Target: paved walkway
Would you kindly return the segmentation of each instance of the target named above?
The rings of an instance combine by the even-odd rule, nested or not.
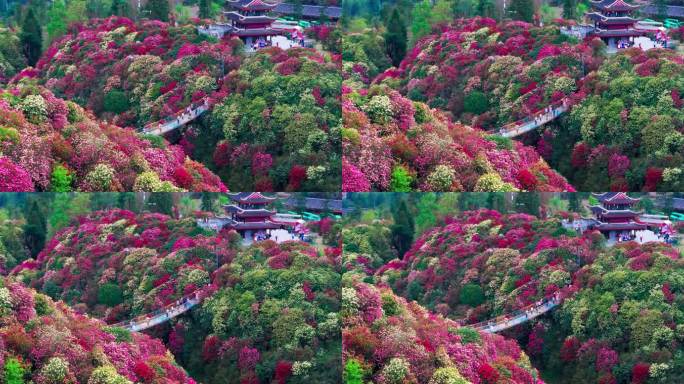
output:
[[[553,309],[561,302],[558,296],[550,299],[539,302],[510,314],[467,326],[489,333],[496,333],[529,321]]]
[[[188,311],[202,301],[200,294],[200,289],[166,307],[145,315],[139,316],[134,319],[111,325],[113,326],[125,328],[131,331],[139,332],[170,320]]]
[[[533,130],[549,122],[554,120],[569,109],[569,100],[566,98],[560,102],[545,108],[541,111],[534,115],[518,121],[507,124],[495,131],[496,134],[500,136],[509,138],[518,136]]]
[[[142,133],[146,134],[163,135],[193,121],[211,108],[208,97],[200,101],[189,106],[177,114],[156,122],[151,123],[142,128]]]

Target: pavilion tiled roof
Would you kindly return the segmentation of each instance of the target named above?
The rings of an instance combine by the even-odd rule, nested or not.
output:
[[[239,192],[237,193],[228,193],[227,195],[231,200],[240,202],[258,204],[264,204],[273,202],[277,197],[272,197],[266,196],[258,192]]]
[[[600,22],[602,24],[610,25],[633,24],[637,22],[638,20],[628,16],[613,17],[609,17],[597,12],[586,13],[586,15],[588,18],[594,21]]]
[[[268,23],[272,22],[276,20],[276,18],[264,15],[254,16],[246,16],[234,11],[227,11],[223,13],[228,19],[244,23],[246,22],[251,23]]]
[[[641,6],[633,5],[628,3],[623,0],[602,0],[600,1],[590,1],[590,4],[595,8],[607,11],[630,11],[635,10]]]
[[[599,194],[595,193],[593,194],[599,201],[603,203],[618,204],[635,204],[641,199],[629,197],[625,192],[606,192]]]
[[[263,0],[228,0],[225,2],[235,8],[246,10],[251,10],[255,11],[260,10],[269,10],[273,9],[277,4]]]
[[[603,207],[595,205],[590,207],[591,211],[595,214],[600,214],[602,218],[620,218],[622,217],[627,218],[631,218],[639,215],[641,212],[630,210],[610,210]]]

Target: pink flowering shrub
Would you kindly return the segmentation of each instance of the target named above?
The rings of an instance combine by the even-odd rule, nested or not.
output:
[[[32,192],[35,188],[30,176],[28,172],[5,157],[0,156],[0,191],[9,192]]]

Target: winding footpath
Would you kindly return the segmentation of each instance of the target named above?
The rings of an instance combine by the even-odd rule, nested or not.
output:
[[[200,303],[201,303],[204,297],[200,294],[202,290],[200,289],[190,294],[163,308],[147,314],[139,316],[133,319],[111,325],[111,326],[124,328],[136,332],[142,331],[168,321],[188,311]]]
[[[545,108],[541,111],[534,115],[505,125],[496,130],[494,133],[500,136],[510,138],[518,136],[533,130],[549,122],[554,120],[564,113],[569,109],[569,98],[564,98],[559,102]]]
[[[474,324],[465,325],[484,332],[493,333],[497,333],[529,321],[550,311],[554,308],[559,305],[561,301],[556,295],[552,298],[543,300],[509,314],[490,319],[486,321]]]
[[[187,124],[193,121],[210,109],[209,97],[205,97],[202,101],[192,104],[180,112],[172,116],[170,116],[162,120],[145,125],[141,130],[142,134],[163,135]]]

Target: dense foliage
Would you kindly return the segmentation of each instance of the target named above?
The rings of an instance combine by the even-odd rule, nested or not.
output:
[[[514,340],[461,327],[454,322],[429,312],[414,302],[410,303],[395,294],[387,287],[378,287],[361,282],[351,275],[346,275],[342,290],[343,346],[345,383],[369,383],[386,384],[401,383],[460,384],[481,384],[502,382],[515,383],[541,383],[537,372],[531,365],[529,360]]]
[[[578,91],[577,99],[583,99],[561,123],[544,134],[540,140],[538,147],[549,147],[543,154],[580,190],[676,191],[684,188],[684,133],[684,115],[682,109],[684,103],[680,95],[684,92],[684,59],[670,50],[656,49],[644,52],[636,48],[624,51],[610,58],[596,71],[589,74]]]
[[[22,54],[20,41],[17,35],[9,30],[0,30],[0,84],[8,80],[12,77],[26,65],[25,59]]]
[[[343,87],[343,187],[344,191],[409,191],[413,190],[434,191],[502,191],[525,190],[556,191],[573,190],[564,178],[550,168],[534,149],[519,142],[486,134],[482,131],[451,121],[447,114],[431,108],[421,102],[414,102],[386,86],[373,86],[368,89],[363,86],[365,67],[354,65],[347,73],[348,79]]]
[[[626,243],[607,250],[598,255],[594,263],[586,266],[573,274],[573,294],[549,321],[541,322],[534,326],[528,338],[528,352],[557,383],[671,383],[684,381],[684,357],[681,352],[684,341],[684,265],[680,252],[666,245],[653,243],[640,246],[634,243]]]
[[[439,30],[439,34],[430,35],[418,41],[397,69],[390,69],[375,80],[393,83],[412,100],[425,102],[432,107],[450,111],[456,118],[477,127],[492,128],[526,117],[573,93],[578,87],[584,71],[588,72],[598,67],[602,59],[603,44],[598,40],[580,44],[560,33],[557,24],[538,27],[523,22],[513,21],[498,23],[492,19],[478,17],[470,19],[459,19]]]
[[[239,68],[226,77],[221,93],[228,95],[213,109],[209,126],[189,133],[188,138],[195,146],[194,156],[206,164],[213,164],[216,171],[233,189],[268,191],[298,190],[339,191],[340,179],[340,127],[341,123],[339,57],[311,49],[293,48],[285,51],[275,47],[260,51],[246,59]]]
[[[135,23],[126,18],[113,16],[106,19],[92,19],[86,23],[72,26],[70,34],[56,40],[45,52],[36,66],[41,82],[58,95],[86,106],[100,116],[113,119],[118,125],[139,127],[169,116],[191,104],[208,96],[220,99],[225,95],[213,95],[223,75],[238,67],[241,60],[237,53],[241,46],[239,39],[216,43],[197,33],[193,24],[177,27],[155,20]]]
[[[62,100],[46,89],[27,84],[21,84],[0,92],[0,190],[5,191],[128,191],[174,191],[184,189],[199,191],[226,191],[225,187],[217,177],[202,165],[188,158],[180,146],[171,146],[163,138],[139,136],[132,130],[97,120],[91,114],[72,102]]]
[[[319,250],[301,242],[276,243],[265,240],[237,254],[231,264],[224,265],[215,275],[213,284],[216,291],[191,318],[177,324],[169,338],[178,342],[172,348],[188,370],[203,382],[278,383],[313,383],[336,384],[341,382],[340,343],[340,253],[334,249]]]
[[[59,231],[46,245],[36,259],[23,262],[13,272],[29,284],[56,299],[62,300],[77,310],[114,322],[131,318],[163,307],[186,295],[211,283],[211,274],[217,267],[217,263],[229,263],[237,251],[240,240],[234,232],[216,235],[199,228],[194,219],[175,220],[163,214],[136,214],[122,209],[96,212],[78,219],[73,224]]]
[[[39,384],[73,383],[104,384],[160,383],[194,384],[194,380],[188,377],[183,369],[178,366],[161,342],[139,333],[130,333],[124,329],[107,327],[104,323],[76,313],[62,303],[55,303],[49,298],[7,278],[0,278],[0,377],[4,383],[17,384],[29,382]]]

